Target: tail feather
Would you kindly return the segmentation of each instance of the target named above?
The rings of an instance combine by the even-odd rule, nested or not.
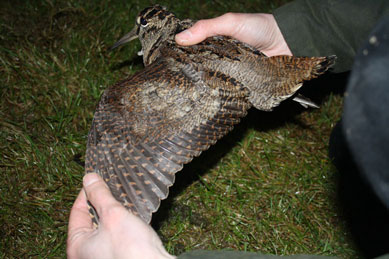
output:
[[[317,76],[321,75],[322,74],[328,70],[328,69],[334,65],[337,58],[335,55],[330,55],[332,56],[325,57],[324,60],[315,67],[315,72]]]
[[[279,105],[279,103],[295,94],[297,90],[301,87],[303,82],[311,79],[316,78],[326,72],[335,62],[336,56],[332,55],[327,57],[305,57],[283,56],[266,57],[261,60],[259,64],[262,70],[262,81],[258,86],[251,90],[250,102],[258,109],[268,111]]]

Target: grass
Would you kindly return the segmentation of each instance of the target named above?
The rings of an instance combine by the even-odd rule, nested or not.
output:
[[[73,202],[81,186],[83,168],[78,162],[84,159],[86,139],[95,107],[103,90],[117,80],[142,68],[142,63],[135,57],[140,44],[132,44],[111,53],[106,50],[121,36],[132,28],[135,15],[144,7],[150,5],[150,1],[1,1],[0,6],[0,148],[1,152],[0,163],[0,258],[64,257],[68,215]],[[171,194],[154,217],[153,223],[169,252],[176,254],[193,249],[215,249],[226,248],[284,255],[302,253],[333,255],[349,258],[359,255],[352,243],[336,199],[337,174],[328,157],[328,141],[331,130],[341,114],[342,96],[325,89],[326,80],[317,80],[305,88],[324,90],[315,98],[322,103],[320,110],[305,110],[288,101],[270,114],[253,110],[233,132],[178,173],[176,185],[172,187]],[[190,17],[195,19],[211,17],[230,11],[241,12],[268,12],[287,1],[204,1],[160,1],[182,18]],[[316,90],[306,91],[314,95]]]

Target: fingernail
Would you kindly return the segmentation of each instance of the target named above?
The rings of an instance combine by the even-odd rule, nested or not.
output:
[[[85,175],[83,179],[83,183],[84,187],[86,187],[98,181],[99,179],[97,174],[95,173],[90,173],[86,175]]]
[[[176,40],[180,43],[184,43],[188,41],[192,36],[192,34],[189,30],[185,30],[176,35]]]

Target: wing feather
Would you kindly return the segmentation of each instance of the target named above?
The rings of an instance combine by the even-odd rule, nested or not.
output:
[[[151,216],[158,208],[161,200],[167,197],[170,186],[174,183],[175,173],[181,170],[184,164],[188,163],[195,157],[215,143],[219,139],[229,132],[245,113],[249,107],[248,96],[237,93],[240,89],[232,89],[228,91],[216,91],[202,80],[201,74],[196,74],[196,69],[190,68],[191,78],[180,70],[169,68],[169,64],[163,64],[156,62],[147,67],[132,77],[113,86],[105,91],[97,108],[88,138],[86,158],[86,173],[95,172],[99,173],[107,183],[114,197],[133,213],[140,216],[148,224],[151,220]],[[163,80],[156,75],[163,75]]]

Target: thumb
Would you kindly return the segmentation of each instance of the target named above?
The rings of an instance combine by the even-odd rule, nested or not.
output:
[[[190,28],[176,35],[175,39],[178,44],[186,46],[196,44],[204,40],[209,37],[218,35],[233,36],[237,29],[235,18],[236,17],[233,13],[228,13],[221,16],[211,19],[207,19],[201,20],[197,22]]]
[[[94,173],[90,173],[85,175],[83,179],[83,185],[86,195],[88,199],[97,211],[98,215],[102,215],[102,211],[106,208],[110,208],[111,206],[115,206],[120,205],[118,201],[113,197],[108,187],[102,178],[98,174]]]

